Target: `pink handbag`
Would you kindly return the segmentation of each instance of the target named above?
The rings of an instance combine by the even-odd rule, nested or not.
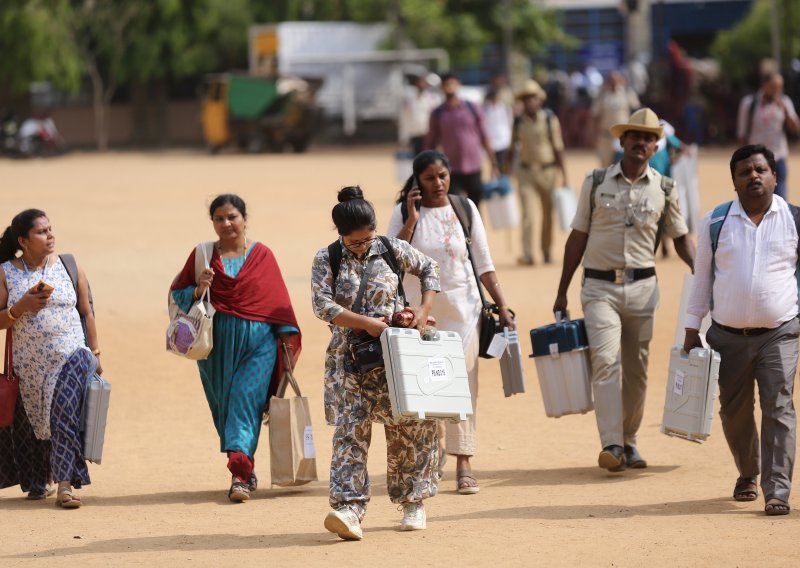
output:
[[[11,426],[13,422],[16,403],[19,391],[19,383],[18,378],[14,375],[13,369],[12,331],[10,327],[6,332],[4,364],[4,370],[2,375],[0,375],[0,428],[6,428]]]

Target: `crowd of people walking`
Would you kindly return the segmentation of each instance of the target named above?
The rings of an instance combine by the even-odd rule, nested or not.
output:
[[[655,257],[661,236],[671,237],[677,254],[696,275],[686,322],[685,350],[702,346],[698,324],[709,311],[713,320],[707,343],[722,355],[719,385],[723,429],[738,471],[733,499],[756,500],[759,473],[767,515],[788,514],[794,456],[796,421],[792,398],[798,356],[797,285],[799,210],[779,196],[781,158],[763,144],[746,144],[732,155],[730,169],[737,198],[706,215],[698,229],[698,251],[681,212],[674,182],[650,165],[666,128],[649,107],[628,112],[636,101],[612,79],[598,115],[608,130],[600,152],[607,158],[607,140],[618,140],[622,156],[585,176],[565,249],[553,312],[567,314],[567,293],[576,271],[583,266],[580,297],[591,353],[591,380],[599,437],[598,467],[613,472],[648,466],[636,439],[643,415],[655,311],[660,300]],[[469,496],[481,490],[471,459],[477,454],[477,412],[458,424],[398,417],[392,412],[385,367],[360,360],[354,353],[380,336],[400,308],[410,314],[410,326],[424,332],[431,317],[439,329],[457,332],[462,341],[473,408],[478,396],[481,287],[498,307],[499,325],[514,330],[516,321],[494,265],[480,211],[484,159],[494,175],[516,163],[523,208],[523,265],[533,264],[529,200],[537,193],[548,217],[557,176],[567,183],[560,122],[542,106],[548,95],[532,80],[516,94],[521,113],[501,116],[509,130],[488,136],[483,108],[459,98],[457,78],[444,77],[445,102],[431,108],[424,143],[418,130],[410,131],[412,144],[429,148],[418,152],[384,231],[378,227],[375,210],[360,186],[341,188],[330,214],[339,237],[314,255],[310,277],[313,313],[332,329],[324,357],[323,397],[326,422],[333,427],[326,529],[347,540],[359,540],[372,491],[367,466],[373,423],[383,424],[387,441],[388,498],[402,509],[401,530],[422,530],[427,524],[426,500],[436,496],[448,455],[455,459],[455,491]],[[67,509],[83,505],[77,489],[91,482],[81,446],[81,418],[88,377],[103,373],[88,278],[70,255],[57,255],[51,223],[45,212],[31,208],[16,215],[0,239],[0,321],[20,387],[12,426],[0,429],[0,487],[19,485],[31,500],[57,493],[56,503]],[[301,351],[301,332],[278,264],[269,247],[247,236],[248,206],[238,195],[224,194],[213,199],[208,212],[217,239],[197,245],[170,286],[170,302],[184,314],[205,297],[213,308],[213,349],[196,365],[231,478],[228,499],[241,504],[259,486],[254,463],[265,411],[288,366],[293,367]],[[773,76],[757,98],[743,103],[741,115],[752,122],[744,137],[757,137],[777,106],[788,124],[798,125],[792,106],[781,99]],[[548,219],[542,225],[543,262],[555,261]],[[761,445],[753,416],[754,384],[758,384],[762,414]],[[503,96],[499,88],[490,94],[488,105],[497,105]]]

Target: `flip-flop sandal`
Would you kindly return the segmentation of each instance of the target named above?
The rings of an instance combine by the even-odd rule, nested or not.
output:
[[[82,502],[79,496],[74,494],[70,489],[59,490],[55,505],[67,509],[76,509],[82,507]]]
[[[733,500],[741,502],[746,502],[755,501],[758,497],[758,493],[756,479],[749,477],[748,478],[742,477],[738,477],[733,494]]]
[[[464,473],[457,473],[457,491],[459,494],[466,495],[475,494],[479,492],[480,488],[477,484],[477,479],[470,474]],[[474,485],[470,484],[468,480],[474,481]]]
[[[258,486],[258,480],[256,475],[254,471],[250,476],[248,482],[248,486],[251,493],[256,491]]]
[[[790,512],[790,507],[788,503],[780,499],[772,498],[767,500],[765,507],[765,514],[768,516],[775,516],[788,515]]]

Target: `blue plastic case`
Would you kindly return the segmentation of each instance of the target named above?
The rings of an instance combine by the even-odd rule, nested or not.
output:
[[[588,347],[588,341],[585,326],[583,319],[578,319],[545,325],[534,329],[530,331],[533,352],[531,357],[537,357],[551,354],[551,344],[561,353],[567,352],[582,348]]]

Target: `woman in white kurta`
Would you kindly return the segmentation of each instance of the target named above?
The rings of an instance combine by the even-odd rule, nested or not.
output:
[[[78,279],[75,285],[61,258],[55,253],[55,239],[50,221],[42,210],[30,209],[17,214],[0,239],[0,328],[12,334],[14,371],[19,380],[19,399],[12,428],[4,433],[5,443],[0,445],[0,470],[11,473],[0,477],[0,487],[18,484],[34,499],[45,498],[50,492],[44,482],[48,465],[50,476],[58,485],[57,505],[66,508],[79,508],[83,502],[74,490],[91,482],[83,455],[81,414],[87,381],[95,372],[102,373],[98,358],[97,336],[86,276],[77,265]],[[15,468],[5,467],[13,459]],[[86,325],[84,332],[81,317]]]
[[[387,234],[407,241],[420,251],[437,261],[440,267],[441,291],[437,296],[431,313],[436,319],[438,329],[459,332],[463,341],[474,412],[470,419],[456,424],[446,423],[445,452],[457,457],[456,471],[458,492],[462,494],[478,493],[479,487],[471,469],[470,458],[475,454],[476,412],[479,334],[478,330],[481,301],[474,272],[468,255],[464,230],[451,203],[451,199],[463,199],[464,211],[471,211],[471,245],[476,269],[483,285],[493,300],[500,308],[500,322],[502,326],[513,327],[514,323],[496,276],[480,214],[474,203],[466,198],[448,194],[450,185],[450,167],[446,156],[440,152],[431,150],[420,153],[413,162],[413,174],[403,189],[388,226]],[[404,286],[412,304],[419,301],[417,287],[409,283]]]

